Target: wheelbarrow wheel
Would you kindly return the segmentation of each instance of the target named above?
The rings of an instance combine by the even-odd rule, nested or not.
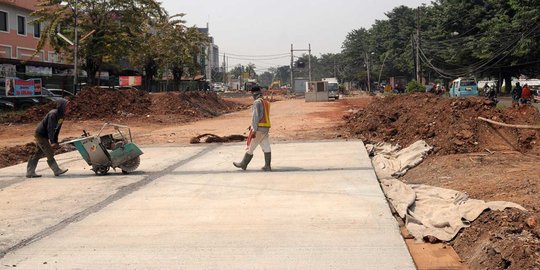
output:
[[[105,166],[101,166],[93,168],[94,171],[96,175],[106,175],[108,172],[110,168],[111,167]]]

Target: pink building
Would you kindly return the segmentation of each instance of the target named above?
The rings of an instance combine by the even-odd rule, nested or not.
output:
[[[54,74],[66,73],[66,70],[72,69],[72,65],[67,65],[57,53],[49,46],[45,46],[39,53],[32,57],[35,51],[43,29],[43,25],[34,22],[34,18],[30,15],[34,10],[38,0],[0,0],[0,77],[11,77],[15,76],[20,77],[24,75],[29,76],[35,75],[44,76],[51,76]]]

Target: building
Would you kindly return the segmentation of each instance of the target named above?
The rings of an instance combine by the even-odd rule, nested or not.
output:
[[[204,34],[208,37],[208,45],[203,48],[203,52],[197,59],[200,66],[203,68],[204,74],[206,77],[207,81],[213,81],[213,77],[212,74],[219,72],[219,47],[214,43],[214,39],[209,33],[209,27],[208,23],[206,28],[198,28],[198,31]]]
[[[73,66],[66,63],[51,47],[47,45],[38,53],[34,55],[35,51],[44,28],[40,23],[34,23],[34,19],[31,15],[38,1],[36,0],[0,0],[0,77],[26,77],[35,75],[38,76],[50,76],[61,73],[71,72]]]

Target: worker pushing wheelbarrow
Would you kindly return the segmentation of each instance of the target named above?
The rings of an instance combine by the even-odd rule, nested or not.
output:
[[[100,130],[97,135],[91,135],[85,131],[81,137],[62,144],[70,144],[74,145],[88,165],[92,166],[92,170],[98,175],[106,175],[110,169],[120,168],[123,174],[127,174],[136,170],[140,164],[140,157],[143,153],[137,145],[133,143],[131,132],[129,126],[107,123],[105,123]],[[113,127],[115,132],[110,134],[100,135],[106,127]],[[120,129],[127,129],[128,134],[124,134]]]

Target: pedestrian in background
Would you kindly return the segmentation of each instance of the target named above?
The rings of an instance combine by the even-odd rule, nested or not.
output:
[[[530,103],[532,94],[531,95],[531,91],[528,85],[529,84],[525,84],[522,89],[520,97],[520,104],[525,104]]]
[[[522,87],[521,87],[519,82],[517,82],[516,85],[513,90],[512,95],[512,105],[513,107],[517,105],[518,105],[519,101],[521,97],[522,91]]]
[[[39,159],[44,156],[47,158],[47,162],[56,177],[67,172],[69,170],[59,168],[59,167],[54,157],[54,149],[59,149],[58,138],[63,122],[65,114],[68,112],[68,101],[62,98],[55,101],[56,102],[57,108],[50,111],[49,112],[38,125],[35,131],[35,139],[36,147],[35,152],[28,161],[27,168],[26,177],[29,178],[42,177],[35,172]]]
[[[254,151],[259,144],[264,154],[265,162],[265,166],[261,168],[264,171],[271,171],[271,150],[269,138],[269,131],[271,126],[270,117],[270,102],[263,98],[261,90],[259,86],[253,86],[251,90],[254,99],[252,121],[248,138],[248,148],[242,161],[238,163],[233,161],[233,165],[238,168],[245,170],[252,159]]]

